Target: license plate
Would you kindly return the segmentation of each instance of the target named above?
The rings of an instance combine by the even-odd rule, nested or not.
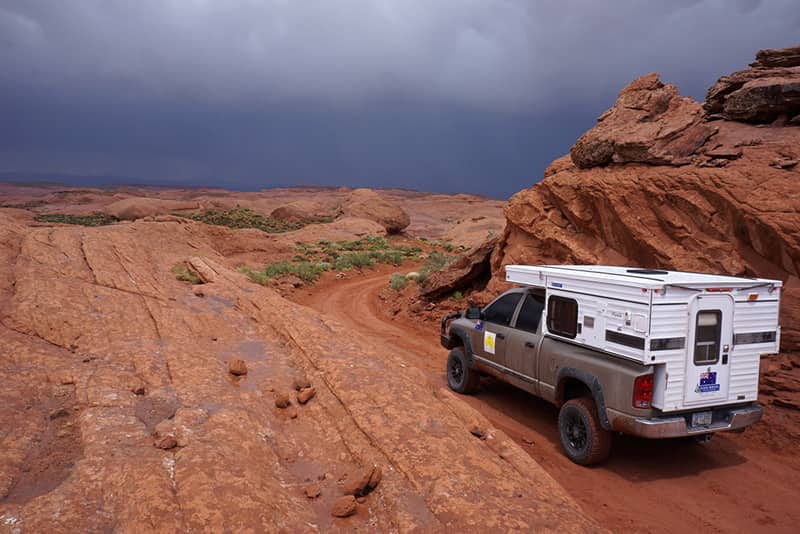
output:
[[[709,426],[712,422],[712,411],[707,411],[705,412],[698,412],[692,414],[692,426]]]

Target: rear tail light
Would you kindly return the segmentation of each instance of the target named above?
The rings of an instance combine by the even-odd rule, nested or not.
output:
[[[651,408],[652,403],[654,383],[654,377],[652,374],[637,377],[634,383],[633,406],[634,408],[643,409]]]

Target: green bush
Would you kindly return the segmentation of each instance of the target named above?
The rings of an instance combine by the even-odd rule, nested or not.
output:
[[[317,280],[323,272],[329,270],[330,266],[325,263],[300,262],[295,263],[283,261],[265,265],[264,269],[259,271],[251,269],[245,266],[241,267],[240,271],[247,275],[252,281],[260,284],[265,285],[273,278],[282,276],[293,275],[306,282],[313,282]]]
[[[235,208],[230,210],[207,210],[202,212],[190,214],[178,214],[179,216],[212,225],[223,226],[235,229],[254,228],[269,233],[280,233],[298,229],[303,227],[304,225],[300,223],[291,223],[277,220],[257,213],[249,209],[239,208]]]
[[[463,299],[463,295],[461,291],[455,291],[452,295],[452,299],[458,301],[459,301]]]
[[[42,214],[36,215],[35,220],[39,222],[54,223],[69,224],[87,226],[93,227],[112,224],[118,222],[117,218],[112,216],[100,213],[96,213],[88,215],[77,215],[54,213]]]
[[[389,284],[390,288],[396,291],[400,291],[404,289],[407,285],[407,280],[406,276],[400,273],[396,273],[392,275]]]

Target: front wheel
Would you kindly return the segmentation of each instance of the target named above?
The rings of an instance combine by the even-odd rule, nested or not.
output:
[[[468,366],[463,347],[455,347],[450,353],[448,357],[446,370],[447,376],[447,381],[450,388],[458,393],[467,394],[474,392],[477,388],[479,381],[479,375]]]
[[[611,442],[611,433],[602,427],[598,418],[595,402],[589,398],[578,398],[570,400],[563,404],[559,412],[558,421],[560,441],[565,454],[575,463],[581,465],[591,465],[601,462],[607,458],[610,452]]]

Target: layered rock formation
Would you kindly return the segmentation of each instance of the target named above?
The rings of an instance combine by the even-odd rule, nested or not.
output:
[[[704,108],[711,117],[745,121],[756,123],[765,123],[775,121],[800,123],[800,47],[759,51],[751,68],[722,77],[708,91]]]
[[[785,282],[782,304],[783,349],[800,350],[800,167],[800,127],[794,125],[800,109],[793,96],[800,83],[800,47],[781,51],[764,51],[751,69],[723,78],[711,89],[704,105],[678,95],[674,86],[662,84],[653,73],[635,81],[624,89],[611,109],[600,117],[597,125],[580,138],[568,155],[550,164],[542,182],[513,196],[506,209],[507,227],[492,257],[493,275],[489,295],[505,288],[502,266],[514,263],[582,263],[621,264],[777,278]],[[751,124],[778,116],[786,118],[771,125]],[[745,100],[752,103],[747,113],[739,113]],[[773,89],[761,91],[767,81]],[[780,97],[756,98],[767,94]]]

